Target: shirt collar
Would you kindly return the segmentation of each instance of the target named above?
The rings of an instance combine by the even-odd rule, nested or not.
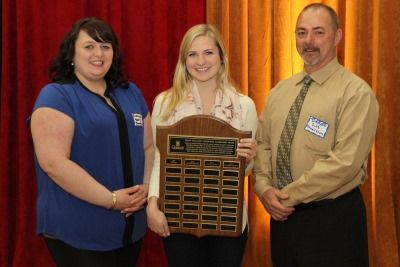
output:
[[[337,58],[335,56],[335,58],[331,60],[328,64],[319,70],[311,74],[310,73],[310,77],[314,80],[313,81],[320,85],[324,83],[341,65],[339,63]],[[301,83],[306,75],[308,75],[305,71],[304,69],[298,76],[297,79],[296,84],[297,84]]]

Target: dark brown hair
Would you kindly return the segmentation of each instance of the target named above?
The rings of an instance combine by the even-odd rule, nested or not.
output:
[[[110,25],[109,25],[102,20],[94,17],[88,17],[76,21],[64,38],[60,45],[58,54],[50,65],[48,70],[50,79],[55,82],[66,83],[71,83],[77,80],[74,71],[74,67],[72,63],[75,52],[75,44],[80,31],[84,31],[97,42],[104,42],[112,44],[113,54],[113,59],[111,67],[105,76],[105,79],[110,83],[112,88],[120,86],[126,87],[128,85],[127,81],[123,79],[122,64],[122,58],[119,47],[117,38]]]

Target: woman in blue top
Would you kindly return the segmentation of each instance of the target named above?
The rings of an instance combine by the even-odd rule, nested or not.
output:
[[[37,98],[31,120],[31,128],[36,158],[36,170],[38,178],[37,233],[43,236],[50,252],[57,266],[135,266],[139,254],[141,241],[146,229],[145,212],[143,208],[147,198],[148,184],[154,156],[154,151],[149,113],[143,96],[136,85],[123,79],[122,62],[116,35],[108,24],[96,18],[85,18],[76,22],[61,43],[59,53],[49,69],[49,75],[53,82],[44,87]]]

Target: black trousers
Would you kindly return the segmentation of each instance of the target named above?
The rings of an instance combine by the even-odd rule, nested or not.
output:
[[[246,228],[240,237],[223,237],[207,236],[200,238],[186,234],[170,234],[172,235],[164,239],[164,246],[169,266],[170,267],[221,267],[240,267],[248,235],[246,226]]]
[[[67,244],[60,240],[52,238],[44,237],[48,248],[53,259],[57,266],[58,267],[134,267],[138,259],[142,240],[140,240],[130,245],[111,251],[101,251],[83,250],[75,248]]]
[[[282,222],[271,220],[271,250],[273,265],[275,267],[368,267],[368,245],[365,206],[360,190],[357,188],[350,192],[333,200],[324,200],[296,206],[293,214],[289,216],[288,220]]]

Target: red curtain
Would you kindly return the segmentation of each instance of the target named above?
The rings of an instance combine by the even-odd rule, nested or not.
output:
[[[190,26],[205,21],[205,0],[133,0],[129,1],[115,0],[55,0],[51,1],[33,0],[2,0],[2,20],[0,126],[0,266],[16,266],[20,267],[53,266],[42,239],[35,235],[36,189],[36,178],[34,173],[32,144],[29,127],[27,121],[37,94],[43,85],[49,82],[47,75],[47,67],[49,62],[56,54],[60,42],[66,32],[77,18],[89,16],[97,16],[109,22],[117,34],[122,48],[127,78],[137,84],[142,89],[150,109],[155,95],[169,87],[177,59],[179,44],[184,33]],[[160,238],[149,232],[145,238],[139,266],[166,266]]]

